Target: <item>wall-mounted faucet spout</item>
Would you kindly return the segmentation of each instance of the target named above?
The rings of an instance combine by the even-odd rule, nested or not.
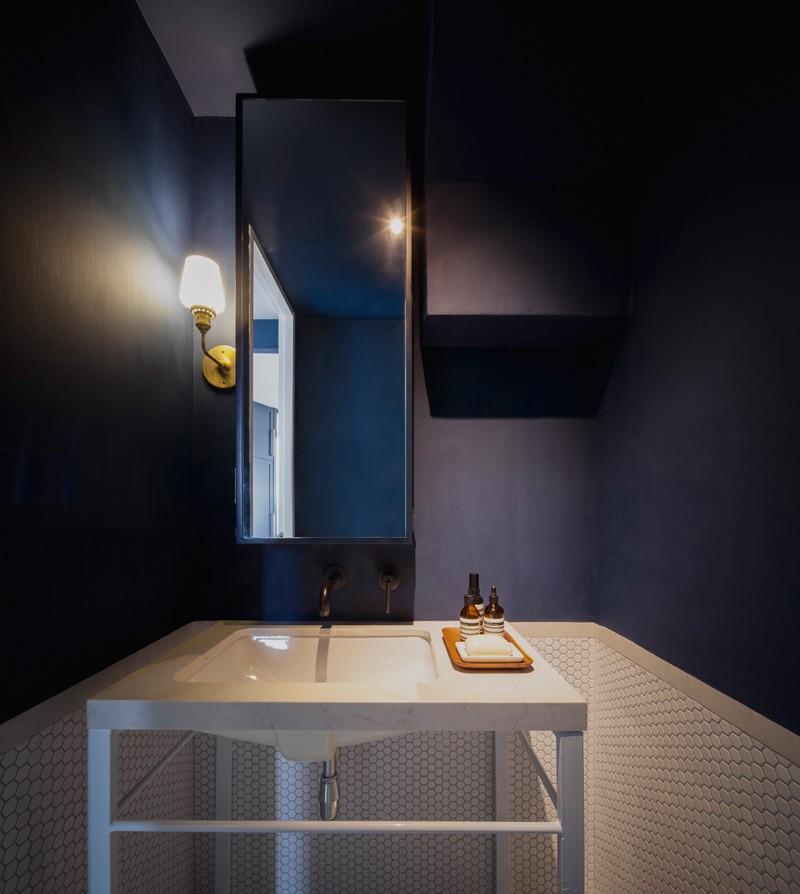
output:
[[[380,571],[378,578],[378,582],[385,595],[385,600],[384,613],[389,614],[391,605],[390,600],[390,592],[399,586],[400,578],[399,572],[391,566],[387,566]]]
[[[339,566],[330,566],[325,572],[324,580],[320,591],[319,608],[320,617],[328,617],[330,613],[330,594],[332,590],[341,588],[347,582],[347,575],[343,568]]]

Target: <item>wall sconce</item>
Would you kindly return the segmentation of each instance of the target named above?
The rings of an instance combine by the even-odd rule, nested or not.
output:
[[[210,328],[212,319],[224,310],[225,301],[219,265],[214,261],[201,255],[188,255],[185,261],[179,293],[180,301],[194,317],[196,327],[200,331],[202,349],[205,355],[202,364],[203,375],[212,386],[222,389],[232,388],[235,384],[235,362],[236,352],[234,348],[226,345],[220,345],[207,350],[205,342],[205,337]]]

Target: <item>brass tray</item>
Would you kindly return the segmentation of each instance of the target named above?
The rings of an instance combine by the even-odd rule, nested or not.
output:
[[[514,670],[529,670],[534,662],[532,658],[507,632],[502,635],[510,642],[522,653],[523,657],[522,661],[501,661],[493,662],[485,661],[472,663],[463,661],[456,648],[456,644],[460,639],[460,628],[442,628],[444,641],[451,661],[458,667],[472,671],[495,670],[501,669],[505,671]]]

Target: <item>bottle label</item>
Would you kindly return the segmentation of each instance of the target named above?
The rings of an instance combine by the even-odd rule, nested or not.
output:
[[[479,634],[482,632],[481,617],[471,618],[461,618],[460,620],[460,636],[462,640],[464,640],[471,636]]]
[[[501,636],[504,632],[504,618],[495,618],[484,616],[483,621],[483,627],[484,633],[500,634]]]

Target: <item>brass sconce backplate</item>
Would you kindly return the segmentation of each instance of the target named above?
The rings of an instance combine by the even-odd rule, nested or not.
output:
[[[218,345],[207,351],[210,356],[204,356],[202,362],[203,374],[207,382],[215,388],[226,389],[234,387],[236,383],[235,365],[236,353],[235,348],[225,345]]]

